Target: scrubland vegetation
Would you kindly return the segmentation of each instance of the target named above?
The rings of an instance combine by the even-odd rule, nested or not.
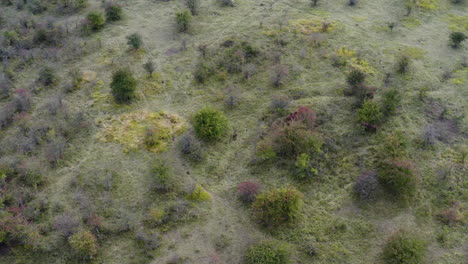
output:
[[[282,264],[297,263],[460,264],[468,260],[468,41],[468,6],[464,0],[281,0],[277,1],[217,0],[0,0],[0,263],[152,263],[157,264],[206,263]]]

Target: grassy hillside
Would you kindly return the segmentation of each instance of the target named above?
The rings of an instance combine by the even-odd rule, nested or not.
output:
[[[0,263],[370,263],[464,263],[468,257],[468,136],[468,41],[455,45],[449,36],[455,31],[468,35],[467,1],[429,0],[361,0],[352,5],[346,0],[318,0],[316,6],[305,0],[252,1],[236,0],[233,6],[223,6],[222,1],[200,0],[185,33],[176,22],[177,13],[188,9],[184,0],[82,1],[29,1],[0,0],[0,55],[2,59],[0,81]],[[114,100],[113,75],[121,69],[129,71],[137,83],[135,92],[127,104]],[[102,29],[93,30],[88,14],[96,10],[104,15],[112,7],[122,10],[122,18],[105,22]],[[211,123],[220,133],[209,137],[198,128],[202,108],[222,115]],[[253,260],[262,243],[284,252],[288,261]],[[127,37],[135,33],[141,38],[141,48],[131,48]],[[239,200],[243,182],[250,182],[249,199]],[[407,250],[422,257],[411,260],[397,259]],[[417,241],[410,245],[392,247],[394,241]],[[145,70],[151,61],[155,72]]]

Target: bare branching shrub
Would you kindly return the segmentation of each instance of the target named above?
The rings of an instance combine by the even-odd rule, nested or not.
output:
[[[59,160],[63,158],[65,150],[66,145],[66,141],[62,138],[58,138],[48,144],[45,149],[45,156],[47,160],[51,165],[55,165]]]
[[[242,71],[245,79],[249,80],[252,76],[256,74],[257,69],[256,65],[252,63],[248,63],[242,67]]]
[[[354,185],[354,191],[357,196],[360,200],[367,201],[371,201],[375,199],[377,194],[378,186],[378,182],[377,173],[373,171],[369,171],[360,175],[357,179]]]
[[[13,105],[16,112],[20,112],[29,111],[31,108],[32,103],[32,99],[31,95],[28,90],[24,89],[17,89],[15,92],[12,102]]]
[[[53,223],[53,227],[58,233],[66,238],[67,238],[71,235],[78,230],[80,223],[79,217],[69,212],[67,212],[59,215],[54,218]]]
[[[159,247],[161,243],[160,240],[160,235],[157,233],[153,232],[149,232],[142,230],[137,230],[135,234],[135,236],[136,240],[140,243],[148,250],[153,250]]]
[[[234,4],[234,0],[218,0],[219,3],[223,6],[225,6],[234,7],[235,3]]]
[[[63,95],[61,94],[57,94],[59,95],[54,96],[47,101],[44,105],[43,108],[48,114],[52,116],[56,116],[62,109],[63,111]]]
[[[284,85],[289,75],[289,70],[288,66],[279,64],[281,65],[279,65],[275,66],[271,75],[271,79],[273,86],[278,87]]]
[[[278,95],[273,97],[270,105],[271,111],[280,115],[285,115],[287,112],[287,108],[290,104],[291,101],[289,97],[285,95]]]
[[[195,162],[199,162],[202,161],[203,157],[202,149],[201,144],[196,138],[189,134],[187,134],[180,139],[179,146],[181,152],[184,156],[186,158],[191,161]]]

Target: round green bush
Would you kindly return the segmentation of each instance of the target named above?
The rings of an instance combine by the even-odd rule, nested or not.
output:
[[[467,39],[467,36],[462,32],[453,32],[450,34],[450,38],[453,47],[459,47],[462,42],[466,39]]]
[[[83,256],[90,257],[96,255],[97,253],[98,246],[97,245],[97,240],[96,238],[91,232],[87,231],[80,231],[70,236],[68,240],[69,244],[76,254]]]
[[[290,254],[287,248],[283,245],[271,242],[264,242],[253,246],[247,251],[246,258],[246,264],[284,264],[289,263],[289,258]]]
[[[423,259],[425,254],[426,248],[426,243],[418,238],[411,235],[400,232],[391,238],[387,244],[384,249],[383,256],[384,260],[386,264],[416,264],[423,263]]]
[[[93,31],[97,31],[103,28],[105,24],[105,21],[103,13],[95,11],[91,11],[87,16],[87,21],[89,22],[90,26]]]
[[[252,205],[254,215],[260,224],[266,227],[274,227],[283,224],[292,222],[298,218],[303,205],[302,194],[294,188],[290,187],[275,189],[257,196],[256,200]]]
[[[123,11],[121,6],[117,4],[108,4],[110,5],[106,6],[105,13],[106,11],[106,21],[109,22],[113,22],[121,20],[123,16]]]
[[[132,35],[127,36],[127,43],[131,49],[135,50],[139,49],[143,45],[143,41],[141,35],[137,33],[130,34]]]
[[[114,73],[113,78],[111,85],[111,91],[113,96],[117,103],[126,103],[130,102],[134,95],[135,90],[137,85],[137,81],[129,70],[120,70]]]
[[[194,116],[193,120],[193,124],[195,131],[196,135],[201,139],[207,141],[213,141],[218,140],[226,133],[228,125],[228,120],[222,112],[210,108],[206,108],[201,110]]]
[[[366,77],[364,73],[359,70],[354,69],[347,75],[346,80],[349,85],[354,86],[362,84],[364,82],[365,78]]]
[[[382,186],[390,193],[395,196],[400,198],[407,199],[411,198],[416,192],[417,182],[417,178],[414,172],[413,166],[409,161],[403,160],[394,159],[394,160],[385,161],[380,164],[378,168],[378,179]]]
[[[190,22],[192,17],[190,11],[186,10],[184,11],[178,12],[176,15],[176,22],[179,32],[187,32],[189,28]]]
[[[371,125],[378,125],[382,119],[383,115],[380,107],[376,101],[372,100],[365,100],[362,106],[357,110],[358,118],[361,123],[363,123]]]

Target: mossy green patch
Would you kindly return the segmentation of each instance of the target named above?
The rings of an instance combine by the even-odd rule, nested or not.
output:
[[[434,10],[438,8],[439,6],[439,0],[414,0],[413,3],[415,6],[421,9],[426,10]]]
[[[401,50],[401,54],[402,56],[406,56],[415,59],[421,59],[425,56],[426,52],[426,51],[420,48],[412,46],[405,46],[400,49]]]
[[[455,14],[450,14],[447,19],[450,24],[449,25],[449,29],[453,31],[468,32],[468,15],[461,16],[453,15]]]
[[[408,28],[415,28],[421,25],[421,21],[418,19],[414,17],[406,17],[401,20],[401,21],[403,25],[404,26]]]
[[[365,59],[356,57],[357,56],[355,51],[351,50],[346,47],[342,47],[336,51],[336,55],[342,59],[345,63],[347,65],[352,69],[355,69],[367,74],[373,75],[377,73],[376,69],[373,68]]]
[[[195,202],[199,202],[211,200],[211,196],[202,186],[198,184],[192,192],[187,196],[187,200],[188,199]]]
[[[140,111],[121,115],[102,122],[103,127],[98,133],[97,138],[104,142],[116,142],[123,145],[126,152],[131,151],[135,151],[145,146],[149,151],[157,153],[165,151],[172,140],[172,138],[184,132],[186,128],[185,123],[179,116],[162,112],[157,112]],[[145,145],[145,136],[148,128],[150,128],[154,131],[153,138],[153,144],[150,146]]]
[[[291,30],[295,32],[299,32],[306,35],[319,32],[329,32],[334,30],[336,26],[336,22],[334,22],[319,18],[312,18],[310,19],[298,19],[289,21],[289,25]]]

